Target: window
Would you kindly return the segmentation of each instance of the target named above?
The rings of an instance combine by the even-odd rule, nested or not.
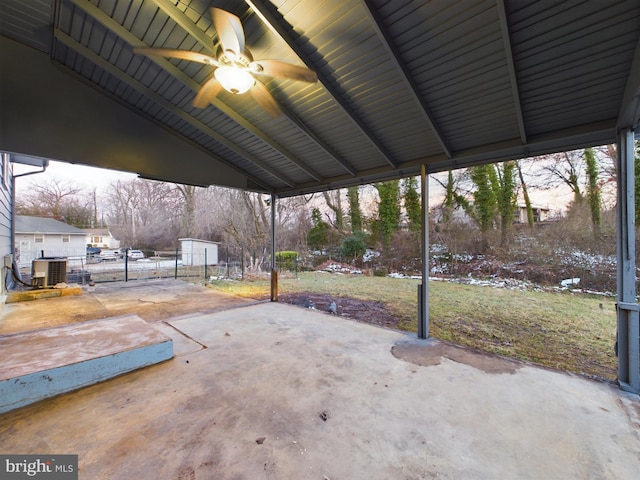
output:
[[[91,237],[91,243],[95,244],[99,244],[102,243],[102,237],[100,236],[93,236],[95,237]]]
[[[70,241],[70,235],[68,234],[62,234],[61,237],[62,243],[69,243]]]
[[[34,234],[34,243],[44,243],[44,234],[41,234],[38,233]]]

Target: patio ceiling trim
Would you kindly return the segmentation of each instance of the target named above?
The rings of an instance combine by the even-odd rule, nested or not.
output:
[[[323,181],[322,177],[293,154],[277,143],[270,137],[253,125],[223,102],[214,98],[213,105],[243,127],[278,152],[285,158],[298,167],[308,175],[319,182]],[[134,47],[150,47],[116,22],[101,10],[87,0],[70,0],[75,5],[82,9],[105,27]],[[163,58],[154,56],[146,57],[196,92],[200,90],[200,85],[171,63]]]
[[[452,152],[428,105],[426,100],[420,91],[401,55],[390,34],[385,26],[381,17],[377,9],[371,0],[361,0],[362,4],[370,19],[375,30],[376,30],[382,44],[389,56],[404,83],[423,113],[426,121],[435,135],[438,142],[448,158],[452,158]]]
[[[213,39],[208,37],[191,19],[177,8],[177,6],[167,0],[152,0],[160,9],[172,19],[190,35],[211,52],[214,56],[217,49],[214,45],[215,43]],[[278,102],[280,109],[285,117],[306,135],[320,148],[331,157],[347,171],[353,175],[357,174],[351,165],[334,151],[324,142],[301,120],[286,107]]]
[[[399,166],[398,162],[382,143],[378,140],[376,135],[347,102],[343,96],[335,86],[331,77],[322,71],[328,67],[321,65],[310,57],[298,43],[300,37],[271,3],[267,1],[253,0],[244,0],[253,9],[271,30],[277,33],[306,65],[317,73],[319,81],[344,112],[391,166],[395,169]]]
[[[183,120],[217,141],[282,182],[293,188],[295,183],[250,153],[241,148],[220,134],[178,108],[173,104],[126,74],[113,65],[79,43],[60,30],[54,28],[54,37],[69,48],[79,53],[90,60],[95,64],[135,90],[151,99]],[[213,157],[244,175],[248,174],[222,158],[212,153]],[[252,176],[248,176],[251,180],[269,190],[271,189],[258,179]]]
[[[637,128],[640,121],[640,38],[635,49],[633,60],[626,86],[617,123],[617,129],[630,128]]]
[[[500,26],[504,48],[505,56],[512,92],[521,141],[525,146],[527,143],[527,135],[523,116],[518,84],[511,45],[510,36],[505,7],[504,0],[496,0]]]
[[[555,134],[547,134],[529,138],[529,142],[523,146],[518,139],[490,144],[463,151],[457,151],[451,160],[443,154],[417,158],[402,164],[398,169],[391,172],[387,167],[376,167],[360,171],[358,177],[359,184],[363,185],[388,180],[420,175],[421,165],[425,165],[429,174],[490,163],[494,163],[519,158],[542,155],[558,151],[559,145],[566,145],[568,150],[611,143],[617,134],[611,122],[598,122],[560,131]],[[328,178],[324,185],[310,184],[297,184],[298,190],[291,192],[278,192],[280,196],[293,196],[340,188],[345,188],[353,184],[353,177],[344,175]]]

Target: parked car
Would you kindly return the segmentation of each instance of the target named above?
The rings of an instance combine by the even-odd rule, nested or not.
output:
[[[92,247],[88,246],[86,249],[86,252],[87,256],[96,256],[100,254],[101,252],[101,248],[97,247]]]
[[[120,259],[121,257],[120,251],[116,249],[112,249],[110,250],[102,250],[100,254],[99,255],[99,259],[102,261],[107,261],[111,260],[115,261]]]
[[[143,252],[139,250],[129,250],[128,253],[128,258],[131,260],[145,259],[145,256]]]

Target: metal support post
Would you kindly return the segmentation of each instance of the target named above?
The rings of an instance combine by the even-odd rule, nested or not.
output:
[[[425,339],[429,337],[429,245],[429,219],[428,214],[429,204],[428,199],[429,195],[428,190],[428,176],[426,173],[426,167],[423,163],[421,167],[421,198],[422,212],[421,225],[422,279],[419,289],[418,302],[418,338]]]
[[[640,393],[640,342],[639,307],[636,298],[635,267],[636,263],[635,252],[635,207],[634,162],[634,135],[632,129],[625,129],[618,133],[617,164],[617,205],[616,209],[617,225],[617,343],[618,365],[618,382],[621,389],[633,393]]]
[[[275,233],[276,223],[276,198],[275,194],[271,194],[271,236],[270,240],[271,256],[271,302],[278,302],[278,273],[276,269],[276,237]]]

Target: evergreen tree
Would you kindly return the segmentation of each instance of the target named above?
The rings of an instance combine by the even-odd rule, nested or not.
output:
[[[318,208],[314,208],[312,212],[312,218],[313,226],[309,232],[307,238],[307,243],[310,248],[321,250],[327,246],[329,242],[329,235],[330,225],[322,220],[322,216],[320,211]]]

